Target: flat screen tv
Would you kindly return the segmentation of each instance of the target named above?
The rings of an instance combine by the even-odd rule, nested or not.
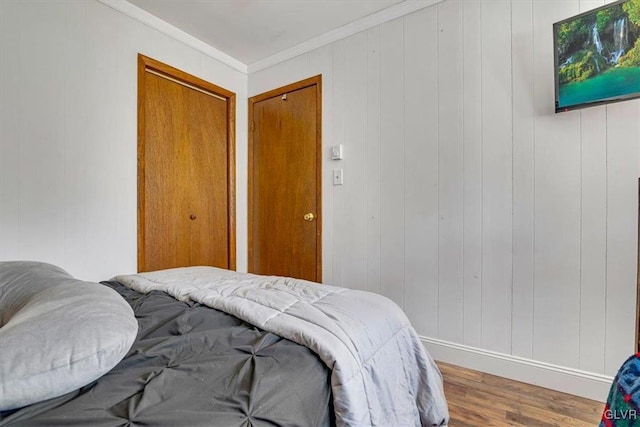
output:
[[[621,0],[553,24],[555,59],[555,113],[570,110],[640,97],[640,0]]]

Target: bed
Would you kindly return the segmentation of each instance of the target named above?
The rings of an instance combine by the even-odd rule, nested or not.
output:
[[[9,408],[2,406],[2,397],[10,397],[18,387],[0,387],[0,426],[87,426],[151,425],[156,426],[250,426],[447,425],[448,415],[439,371],[421,345],[416,345],[414,328],[391,329],[387,336],[364,330],[353,316],[364,319],[376,329],[385,329],[400,309],[392,305],[390,316],[378,310],[380,296],[283,278],[257,276],[206,267],[198,267],[137,275],[120,276],[96,286],[108,291],[115,304],[121,301],[129,307],[136,321],[133,342],[117,348],[123,356],[113,355],[113,366],[103,366],[93,374],[96,378],[57,396]],[[0,263],[0,312],[16,311],[16,304],[9,310],[2,306],[4,273],[11,269],[23,269],[21,274],[10,276],[14,288],[27,274],[28,281],[40,280],[53,271],[58,279],[77,290],[78,282],[56,267],[38,263]],[[5,348],[7,326],[12,321],[0,317],[0,368],[7,368]],[[109,332],[108,319],[115,311],[112,307],[91,330]],[[53,330],[65,339],[72,334],[59,327]],[[112,322],[121,322],[127,315],[112,316]],[[376,334],[386,345],[374,347]],[[93,319],[74,323],[68,327],[90,323]],[[35,268],[38,272],[35,279],[28,276]],[[85,295],[90,285],[81,281]],[[97,311],[103,302],[90,305]],[[376,317],[381,319],[377,328],[373,322]],[[23,398],[32,398],[28,391]]]

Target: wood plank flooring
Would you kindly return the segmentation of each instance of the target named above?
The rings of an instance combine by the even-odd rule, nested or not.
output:
[[[550,427],[597,426],[600,421],[604,405],[603,403],[483,373],[440,362],[437,362],[444,377],[445,391],[448,402],[451,419],[449,427],[521,426],[528,427]]]

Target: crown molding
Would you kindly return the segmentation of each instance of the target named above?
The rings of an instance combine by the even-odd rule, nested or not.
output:
[[[444,1],[445,0],[407,0],[306,41],[248,65],[215,48],[132,4],[125,0],[97,0],[97,1],[158,31],[210,57],[215,59],[244,74],[250,74],[288,60],[334,42],[366,30],[381,24],[417,11]]]
[[[406,0],[397,4],[328,32],[258,61],[248,64],[248,74],[256,72],[306,53],[321,47],[392,20],[409,14],[441,2],[445,0]]]
[[[124,0],[97,0],[102,4],[126,15],[192,48],[244,74],[248,74],[248,69],[247,65],[225,53],[215,48],[151,14]]]

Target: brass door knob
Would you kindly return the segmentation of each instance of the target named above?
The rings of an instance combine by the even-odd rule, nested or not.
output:
[[[312,213],[306,213],[304,216],[304,220],[307,221],[312,221],[317,217]]]

